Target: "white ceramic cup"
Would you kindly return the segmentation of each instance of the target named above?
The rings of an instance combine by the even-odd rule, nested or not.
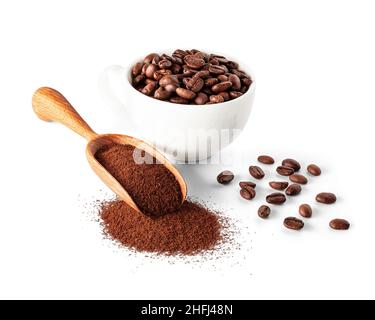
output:
[[[209,158],[234,141],[246,124],[252,108],[255,89],[255,80],[254,75],[246,65],[237,59],[231,59],[239,63],[240,69],[244,70],[252,79],[253,81],[248,91],[240,97],[223,103],[207,105],[190,105],[176,104],[155,99],[138,92],[131,84],[131,72],[132,66],[144,58],[139,58],[126,67],[114,65],[106,68],[100,77],[99,88],[102,95],[114,110],[117,119],[123,126],[123,134],[132,134],[153,144],[170,159],[185,162],[196,162]]]

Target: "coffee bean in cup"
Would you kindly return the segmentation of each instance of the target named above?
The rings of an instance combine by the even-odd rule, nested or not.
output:
[[[238,98],[247,92],[252,83],[252,78],[243,71],[239,69],[239,64],[217,54],[209,54],[196,50],[186,50],[176,49],[172,55],[152,53],[148,55],[141,61],[136,63],[131,70],[132,84],[138,91],[148,96],[161,100],[179,104],[192,104],[199,105],[220,103]]]

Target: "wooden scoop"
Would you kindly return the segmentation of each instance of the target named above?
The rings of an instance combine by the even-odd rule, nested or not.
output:
[[[183,178],[177,169],[159,152],[152,146],[143,141],[127,135],[111,134],[106,134],[100,135],[94,132],[62,94],[52,88],[42,87],[35,92],[32,99],[32,103],[33,109],[39,118],[45,121],[54,121],[59,122],[85,138],[88,142],[86,149],[86,155],[89,163],[92,169],[103,182],[124,201],[136,211],[141,212],[141,211],[121,184],[96,160],[95,155],[97,150],[108,144],[120,144],[131,145],[144,151],[151,155],[166,167],[175,177],[181,187],[182,200],[181,204],[185,201],[187,192],[187,187]]]

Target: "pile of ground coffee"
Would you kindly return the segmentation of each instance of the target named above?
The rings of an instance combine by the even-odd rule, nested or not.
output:
[[[127,191],[142,212],[154,218],[178,210],[181,205],[182,199],[182,195],[179,183],[174,176],[163,164],[157,163],[156,159],[149,155],[152,161],[139,164],[134,161],[135,147],[130,145],[112,144],[103,147],[95,153],[95,157]]]
[[[108,202],[102,204],[99,214],[101,218],[104,229],[104,233],[110,238],[116,240],[122,245],[140,252],[151,252],[168,255],[193,255],[205,251],[213,249],[225,238],[224,233],[225,224],[223,219],[217,214],[196,203],[185,201],[182,206],[178,211],[163,216],[156,219],[151,219],[144,215],[134,210],[127,205],[122,201],[116,200]]]

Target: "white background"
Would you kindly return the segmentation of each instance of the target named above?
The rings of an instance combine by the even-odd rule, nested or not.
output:
[[[373,1],[193,1],[13,1],[0,2],[0,128],[1,132],[0,219],[0,298],[188,298],[375,298],[374,228],[375,220],[373,188],[374,174],[375,44],[374,40],[375,12]],[[31,97],[34,90],[43,85],[55,87],[64,93],[93,127],[99,132],[128,131],[113,126],[114,113],[100,99],[97,89],[98,74],[108,65],[128,63],[138,56],[163,48],[173,49],[178,47],[217,50],[247,61],[257,77],[257,89],[254,108],[245,131],[232,147],[236,150],[243,149],[243,158],[230,166],[180,166],[188,182],[190,194],[213,202],[238,221],[244,239],[242,249],[231,258],[195,263],[148,258],[117,249],[100,235],[100,228],[84,207],[88,201],[101,198],[107,190],[89,168],[84,155],[85,141],[62,126],[43,123],[31,112]],[[246,202],[239,197],[237,182],[247,177],[247,167],[262,153],[271,154],[279,161],[286,157],[294,157],[304,165],[313,162],[321,164],[324,175],[311,179],[304,193],[273,213],[268,222],[260,219],[255,215],[274,167],[267,169],[268,176],[258,189],[258,201]],[[302,232],[287,231],[281,226],[286,215],[295,215],[298,204],[306,201],[314,206],[314,215]],[[332,191],[338,195],[338,202],[331,206],[316,205],[312,200],[318,191]],[[353,226],[349,232],[334,232],[328,228],[328,220],[335,217],[348,218]],[[222,187],[215,183],[216,174],[223,169],[231,169],[238,175],[232,186]]]

